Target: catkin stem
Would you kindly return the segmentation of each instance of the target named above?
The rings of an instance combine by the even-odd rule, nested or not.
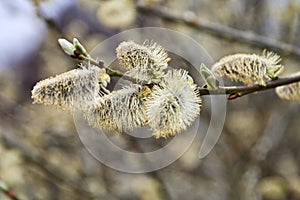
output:
[[[122,78],[133,82],[137,82],[133,78],[124,74],[123,73],[116,70],[115,70],[103,65],[103,63],[101,61],[99,62],[94,59],[90,57],[85,57],[84,59],[88,62],[89,62],[93,65],[97,66],[101,68],[105,68],[106,69],[106,73],[111,76],[118,77],[122,77]]]

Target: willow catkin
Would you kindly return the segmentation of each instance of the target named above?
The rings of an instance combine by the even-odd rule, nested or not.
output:
[[[156,43],[147,41],[146,40],[142,46],[131,41],[123,42],[116,48],[117,57],[120,63],[125,69],[130,70],[126,73],[135,79],[149,83],[157,83],[165,74],[163,70],[168,67],[168,63],[170,59],[165,49]]]
[[[291,84],[285,85],[278,87],[275,89],[276,93],[277,94],[279,98],[286,100],[292,101],[300,103],[300,82],[296,82]],[[299,75],[300,73],[300,72],[298,72],[294,74],[292,75]]]
[[[73,106],[77,108],[82,108],[90,104],[94,103],[99,95],[100,90],[99,81],[99,77],[103,77],[105,74],[105,70],[94,66],[88,67],[90,68],[83,67],[76,69],[48,78],[37,83],[34,87],[32,91],[32,95],[33,103],[40,104],[49,105],[53,105],[63,109],[71,109]]]
[[[272,69],[276,69],[278,72],[277,76],[281,71],[278,70],[284,67],[278,63],[282,60],[276,53],[264,51],[262,56],[254,54],[240,54],[230,55],[222,58],[219,62],[215,63],[212,67],[212,72],[218,77],[227,77],[233,81],[238,81],[242,82],[247,85],[249,85],[257,83],[261,85],[266,85],[266,81],[268,81],[276,75],[268,73],[275,70]]]
[[[99,103],[89,110],[86,111],[84,115],[90,125],[97,128],[101,128],[102,130],[124,132],[122,131],[132,130],[138,127],[144,126],[148,123],[145,111],[145,99],[148,94],[144,92],[146,92],[142,86],[136,85],[133,84],[122,89],[113,92],[107,95],[100,99]]]
[[[146,103],[147,109],[147,114],[149,122],[149,125],[154,132],[153,135],[157,138],[166,138],[170,136],[174,136],[187,128],[196,118],[200,114],[201,102],[201,98],[196,90],[196,86],[193,82],[192,79],[185,70],[170,70],[167,74],[159,84],[154,86],[152,91]]]

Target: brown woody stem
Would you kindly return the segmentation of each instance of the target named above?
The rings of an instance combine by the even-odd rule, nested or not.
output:
[[[198,88],[200,95],[216,95],[229,94],[229,100],[231,100],[248,94],[252,93],[269,89],[275,88],[279,86],[285,85],[300,81],[300,74],[296,74],[298,75],[294,75],[278,78],[277,79],[267,82],[266,81],[266,86],[262,86],[258,84],[243,86],[223,86],[218,88],[220,89],[214,91],[206,89],[207,88]]]

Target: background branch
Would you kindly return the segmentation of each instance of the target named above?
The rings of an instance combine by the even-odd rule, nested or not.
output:
[[[296,59],[300,59],[300,48],[293,45],[275,40],[264,36],[258,35],[252,32],[247,31],[243,31],[236,29],[223,25],[205,20],[205,19],[197,17],[195,14],[189,11],[184,13],[180,12],[180,13],[166,7],[161,6],[151,7],[147,6],[140,2],[137,4],[137,8],[140,12],[149,14],[167,20],[174,22],[181,23],[194,28],[200,31],[204,31],[208,32],[214,36],[225,39],[237,41],[243,43],[249,44],[257,47],[270,49],[283,54],[292,56],[296,58]]]

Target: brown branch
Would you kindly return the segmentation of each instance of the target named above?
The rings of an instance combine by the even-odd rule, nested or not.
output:
[[[239,97],[252,93],[269,89],[275,88],[279,86],[285,85],[300,81],[300,74],[296,74],[298,75],[293,75],[280,78],[267,82],[266,81],[266,86],[262,86],[258,84],[251,85],[235,86],[227,86],[221,87],[220,86],[218,90],[209,90],[205,88],[198,88],[200,95],[215,95],[230,94],[229,98],[230,100]]]
[[[104,68],[106,69],[106,73],[111,76],[118,77],[120,77],[121,78],[135,83],[136,81],[135,79],[119,71],[112,69],[109,67],[105,66],[103,62],[102,61],[98,61],[90,57],[85,57],[84,60],[86,60],[86,61],[91,63],[91,64],[99,67],[100,68]]]
[[[279,41],[247,31],[243,31],[220,24],[208,21],[202,18],[197,17],[194,13],[189,12],[181,13],[177,12],[177,13],[173,10],[162,6],[150,7],[140,2],[137,5],[137,9],[142,13],[147,13],[156,17],[159,17],[166,20],[174,22],[181,23],[194,28],[200,31],[204,31],[208,32],[212,35],[222,39],[232,40],[258,47],[271,49],[280,53],[287,54],[293,56],[297,59],[300,59],[300,48],[290,44]]]

